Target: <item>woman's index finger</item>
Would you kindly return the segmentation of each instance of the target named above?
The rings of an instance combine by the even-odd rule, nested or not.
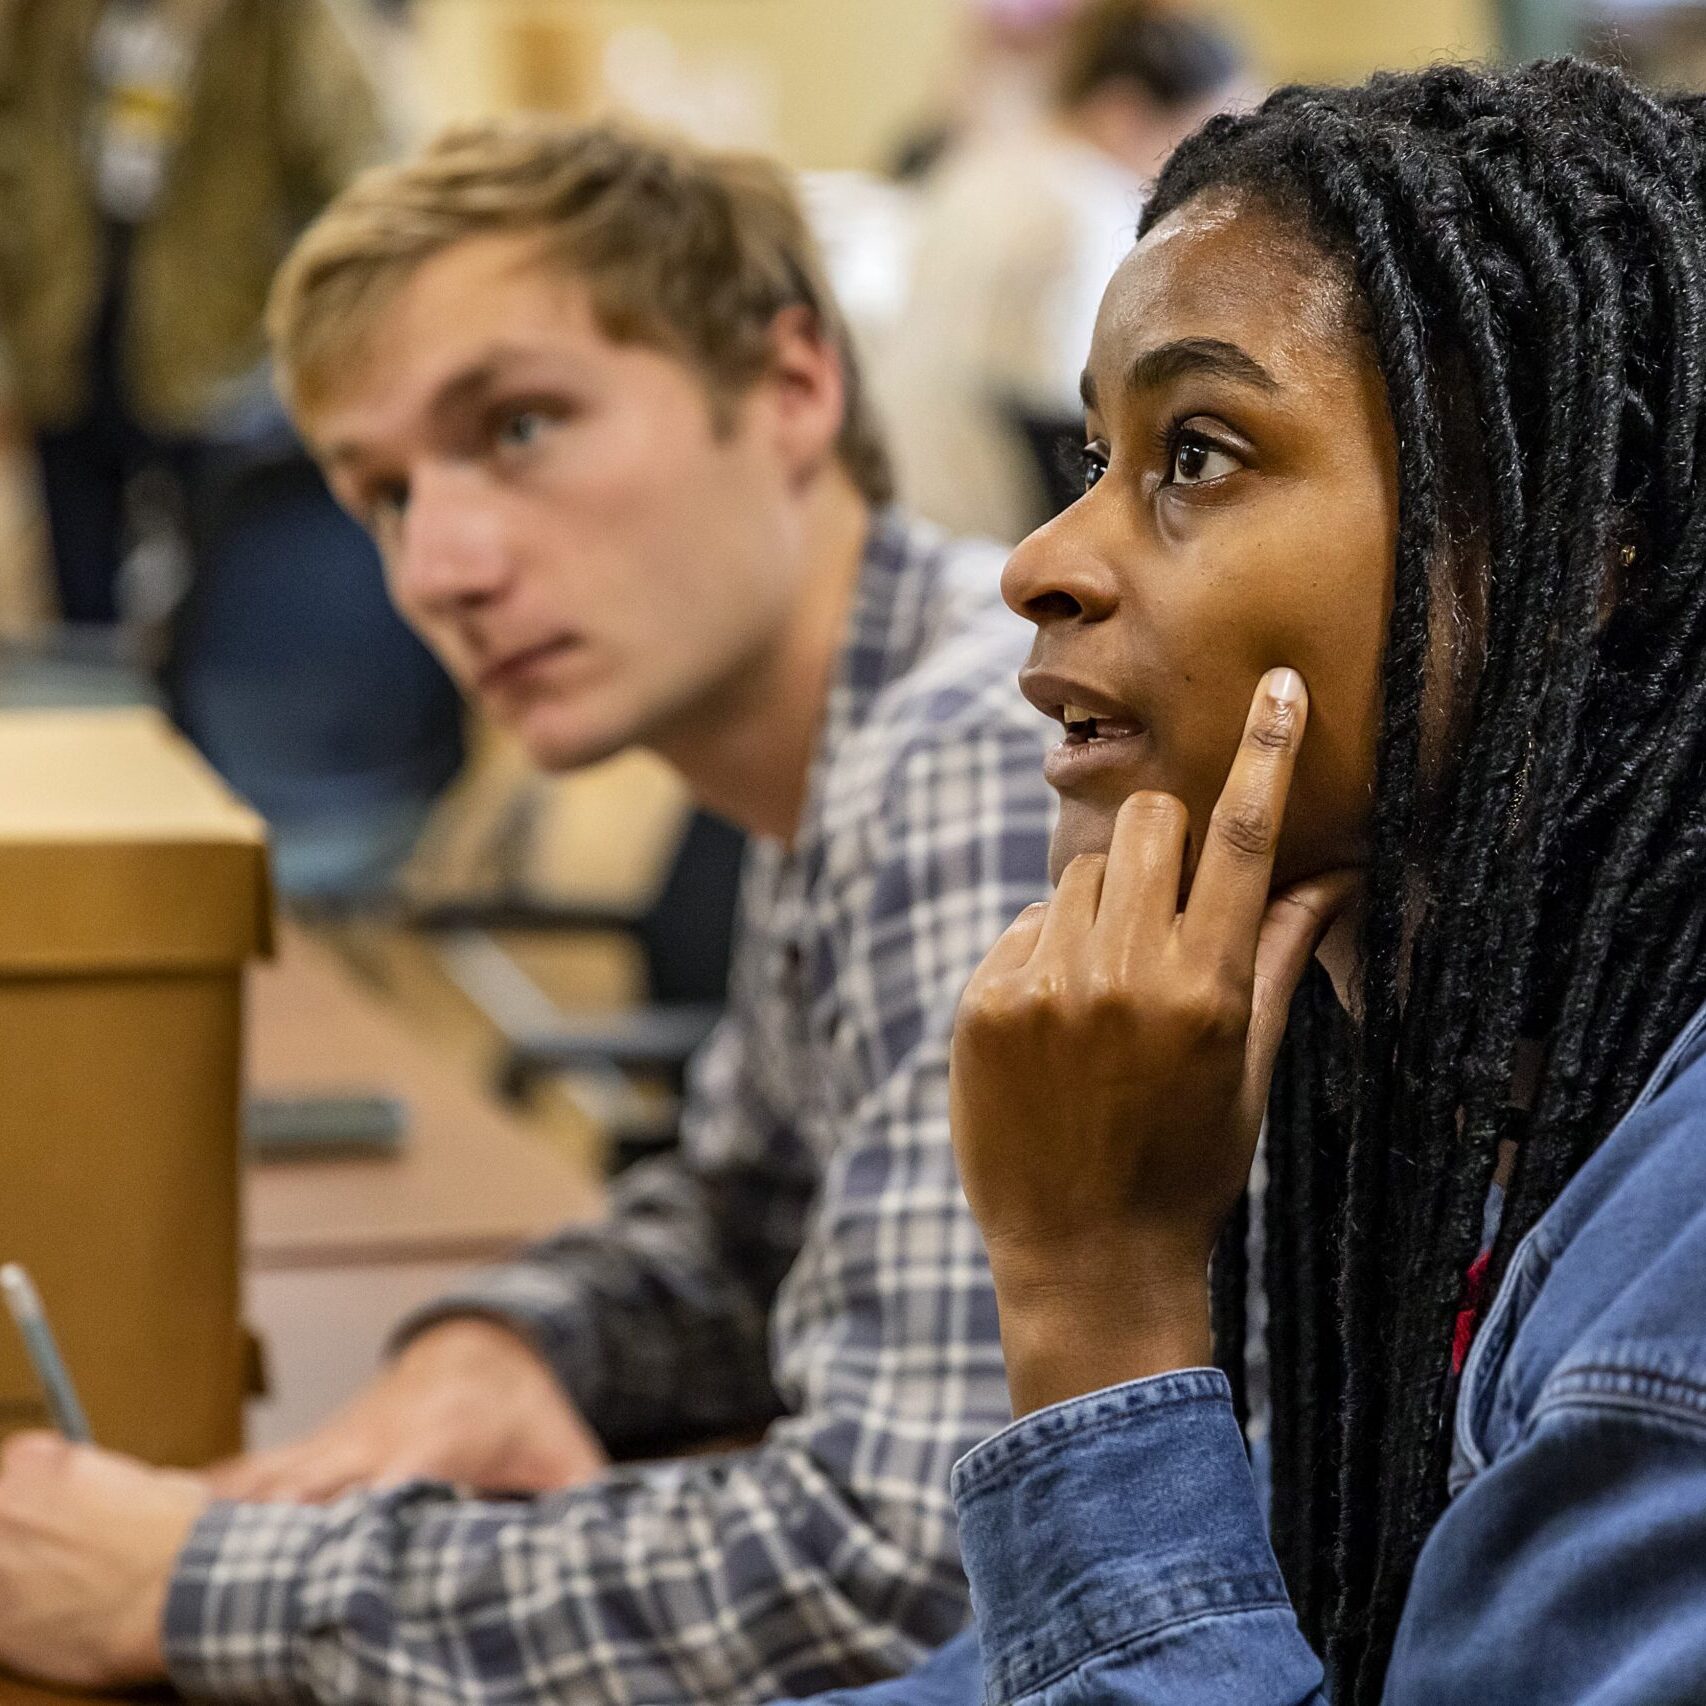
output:
[[[1297,671],[1283,668],[1268,671],[1258,685],[1231,769],[1206,831],[1202,851],[1185,908],[1182,928],[1194,951],[1247,975],[1252,971],[1261,924],[1268,903],[1277,846],[1283,824],[1289,789],[1307,718],[1307,691]]]

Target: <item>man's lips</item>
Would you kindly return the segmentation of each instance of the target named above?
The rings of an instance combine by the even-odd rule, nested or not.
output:
[[[504,653],[477,673],[475,683],[476,691],[487,693],[512,685],[526,675],[529,670],[571,648],[577,643],[572,636],[557,636],[550,639]]]

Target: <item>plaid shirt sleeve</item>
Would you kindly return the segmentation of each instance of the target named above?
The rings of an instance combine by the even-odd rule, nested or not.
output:
[[[765,1117],[763,1100],[750,1081],[747,1030],[738,989],[733,1009],[692,1063],[679,1151],[628,1170],[612,1189],[609,1215],[595,1226],[572,1228],[471,1279],[406,1320],[396,1337],[400,1342],[449,1317],[476,1313],[496,1316],[531,1340],[607,1448],[620,1456],[656,1452],[692,1439],[753,1430],[771,1421],[780,1407],[770,1368],[766,1326],[777,1287],[800,1251],[819,1170],[792,1124]]]
[[[975,658],[990,690],[899,707],[888,728],[858,731],[865,758],[832,776],[840,822],[865,828],[832,837],[803,967],[805,1017],[815,1041],[829,1144],[797,1254],[770,1307],[770,1376],[784,1411],[761,1445],[741,1455],[623,1469],[598,1483],[521,1504],[472,1501],[423,1483],[319,1507],[214,1505],[178,1561],[167,1604],[164,1639],[172,1678],[185,1692],[228,1700],[443,1702],[749,1703],[865,1681],[901,1670],[964,1625],[968,1607],[948,1486],[951,1463],[1009,1417],[993,1296],[978,1234],[957,1186],[947,1122],[947,1049],[958,992],[996,935],[1044,889],[1051,802],[1039,779],[1040,733],[1013,710],[1010,676]],[[723,1282],[672,1244],[682,1217],[661,1209],[612,1269],[583,1250],[562,1267],[576,1325],[556,1326],[565,1358],[603,1332],[584,1317],[634,1321],[660,1265],[679,1264],[663,1295]],[[636,1421],[669,1393],[602,1372],[594,1406]],[[717,1392],[737,1354],[714,1337],[670,1376]],[[660,1173],[625,1216],[689,1188]],[[685,1219],[710,1237],[721,1216],[699,1203]],[[534,1265],[549,1316],[557,1314],[546,1263]],[[758,1318],[760,1286],[739,1308]]]

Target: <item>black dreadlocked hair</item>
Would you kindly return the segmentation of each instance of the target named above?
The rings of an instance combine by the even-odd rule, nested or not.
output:
[[[1706,406],[1706,102],[1649,94],[1616,70],[1562,59],[1498,73],[1454,67],[1379,77],[1356,89],[1282,88],[1253,114],[1215,118],[1174,154],[1145,213],[1145,230],[1203,191],[1246,197],[1285,220],[1355,280],[1361,326],[1384,378],[1398,446],[1399,516],[1357,1019],[1347,1021],[1317,972],[1298,993],[1270,1105],[1266,1245],[1276,1545],[1305,1628],[1325,1646],[1344,1706],[1377,1701],[1417,1553],[1445,1503],[1454,1334],[1502,1151],[1511,1165],[1483,1295],[1497,1286],[1516,1245],[1617,1121],[1706,990],[1706,496],[1697,474]],[[1223,1240],[1215,1287],[1219,1354],[1241,1388],[1245,1262],[1241,1219]],[[1477,642],[1439,681],[1438,634],[1468,626]],[[1438,692],[1452,704],[1442,754],[1429,755]]]

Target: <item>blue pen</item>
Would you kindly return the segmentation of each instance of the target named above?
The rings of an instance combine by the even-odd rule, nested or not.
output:
[[[47,1319],[34,1284],[21,1264],[11,1263],[0,1267],[0,1291],[18,1328],[60,1433],[69,1441],[88,1444],[92,1437],[81,1405]]]

